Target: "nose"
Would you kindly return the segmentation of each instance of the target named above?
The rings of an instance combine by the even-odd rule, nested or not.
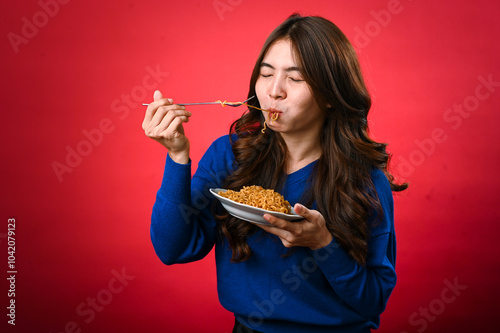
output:
[[[286,98],[286,89],[283,78],[280,77],[280,75],[275,75],[270,83],[269,92],[269,96],[273,99],[282,99]]]

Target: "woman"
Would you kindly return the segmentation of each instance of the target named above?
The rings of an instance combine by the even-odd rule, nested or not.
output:
[[[183,124],[189,120],[191,113],[156,91],[153,102],[148,107],[143,124],[146,134],[168,148],[164,177],[152,213],[151,236],[156,253],[165,264],[184,263],[201,259],[215,246],[219,298],[222,305],[235,314],[235,332],[367,332],[379,326],[379,318],[396,283],[395,263],[396,245],[394,229],[392,191],[404,190],[408,185],[397,185],[387,170],[389,157],[385,144],[375,142],[368,137],[367,117],[371,102],[364,84],[355,52],[344,34],[332,23],[322,18],[293,15],[268,36],[257,61],[250,80],[250,109],[231,126],[230,135],[221,137],[212,144],[199,163],[197,171],[191,180],[188,138],[184,135]],[[259,225],[243,221],[226,214],[209,193],[208,188],[217,187],[239,190],[246,185],[257,185],[280,192],[305,220],[290,222],[265,214],[270,226]],[[277,119],[269,119],[271,113],[279,115]]]

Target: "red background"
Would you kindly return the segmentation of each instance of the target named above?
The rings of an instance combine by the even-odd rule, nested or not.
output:
[[[234,319],[217,301],[214,254],[196,263],[166,267],[156,258],[149,239],[150,212],[162,177],[165,149],[143,135],[141,124],[145,108],[139,104],[151,101],[155,87],[178,102],[223,100],[238,101],[246,97],[251,68],[267,35],[292,12],[324,16],[337,24],[356,46],[374,104],[370,117],[373,138],[389,143],[395,175],[411,183],[410,190],[395,197],[398,244],[398,283],[382,317],[380,332],[493,332],[499,309],[498,274],[500,270],[498,168],[500,160],[497,130],[499,122],[500,91],[498,6],[496,1],[426,1],[422,0],[328,1],[211,0],[207,1],[71,1],[61,4],[54,0],[24,1],[1,3],[2,68],[1,131],[2,152],[1,177],[0,274],[0,325],[14,332],[195,332],[230,332]],[[227,132],[229,124],[244,110],[214,106],[192,108],[193,116],[186,129],[191,141],[194,168],[211,141]],[[16,326],[7,325],[7,218],[16,219]],[[93,313],[87,303],[93,298],[101,301]],[[154,80],[149,71],[158,69],[161,73]],[[125,273],[125,281],[116,280],[116,273]],[[72,149],[80,153],[66,161]],[[495,82],[486,87],[481,78]],[[449,284],[457,284],[459,289],[450,290]],[[54,165],[65,168],[56,173]]]

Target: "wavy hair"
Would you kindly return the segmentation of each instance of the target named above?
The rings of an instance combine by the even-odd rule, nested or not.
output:
[[[316,201],[318,211],[324,216],[328,229],[346,252],[356,261],[362,265],[366,263],[369,228],[368,221],[371,216],[382,211],[370,174],[373,168],[379,168],[385,173],[393,191],[401,191],[407,188],[408,184],[396,184],[388,169],[391,155],[386,151],[386,144],[376,142],[369,137],[367,119],[371,104],[371,99],[365,85],[355,51],[347,38],[337,26],[324,18],[313,16],[304,17],[294,14],[272,32],[264,44],[252,73],[248,97],[256,95],[255,86],[260,73],[260,65],[269,48],[280,39],[290,41],[303,77],[310,87],[317,102],[326,117],[319,135],[322,153],[315,167],[303,204],[310,205]],[[246,185],[259,185],[265,188],[280,189],[286,176],[287,147],[280,134],[268,129],[261,134],[264,118],[261,111],[250,109],[230,126],[230,134],[236,134],[232,144],[235,160],[235,171],[226,178],[224,186],[237,191]],[[222,234],[226,237],[232,250],[232,262],[246,261],[253,254],[246,240],[258,227],[229,215],[220,217]],[[253,98],[251,105],[260,107],[259,101]]]

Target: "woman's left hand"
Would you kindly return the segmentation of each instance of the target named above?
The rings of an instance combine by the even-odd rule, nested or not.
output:
[[[279,237],[285,247],[301,246],[311,248],[312,250],[316,250],[326,246],[333,240],[333,236],[327,228],[325,220],[321,213],[315,210],[310,210],[299,204],[297,204],[293,207],[296,213],[304,218],[304,220],[296,222],[290,222],[273,216],[268,214],[264,214],[264,217],[272,226],[257,224],[258,226],[266,231]]]

